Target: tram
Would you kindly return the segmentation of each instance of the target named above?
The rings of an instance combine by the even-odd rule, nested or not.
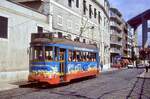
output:
[[[87,44],[75,41],[73,41],[63,38],[58,38],[52,37],[51,33],[32,33],[31,37],[30,50],[30,66],[28,80],[30,81],[45,82],[49,84],[57,84],[62,83],[69,82],[74,79],[91,76],[97,76],[99,73],[99,52],[98,48],[94,45]]]

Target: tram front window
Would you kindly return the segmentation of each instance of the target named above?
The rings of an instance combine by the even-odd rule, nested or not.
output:
[[[41,46],[35,46],[33,47],[32,48],[32,60],[35,60],[40,61],[44,60],[44,58],[43,47]]]

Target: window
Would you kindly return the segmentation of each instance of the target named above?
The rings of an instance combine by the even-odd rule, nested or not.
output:
[[[68,6],[71,7],[72,7],[72,0],[68,0]]]
[[[92,5],[89,4],[89,18],[92,18],[92,13],[93,15],[92,9]]]
[[[58,47],[54,47],[54,61],[59,61],[59,57],[58,56],[59,52],[59,48]]]
[[[77,60],[77,56],[76,58],[77,54],[76,56],[76,51],[73,51],[73,57],[72,61],[76,62]]]
[[[94,8],[94,18],[96,18],[97,14],[97,10],[98,9]]]
[[[58,38],[63,38],[63,36],[62,32],[58,32]]]
[[[83,43],[86,43],[86,39],[83,39]]]
[[[8,38],[8,18],[0,16],[0,38]]]
[[[73,51],[71,50],[69,50],[68,60],[69,62],[73,61]]]
[[[106,26],[106,17],[104,17],[104,26]]]
[[[59,15],[57,17],[57,24],[60,26],[64,25],[63,24],[63,17]]]
[[[79,8],[79,0],[76,0],[76,7]]]
[[[99,10],[98,12],[98,22],[100,25],[101,18],[101,14]]]
[[[43,27],[38,26],[37,28],[38,30],[37,29],[38,33],[43,33]]]
[[[35,46],[33,47],[32,48],[32,60],[34,60],[43,61],[45,56],[44,55],[43,47],[41,46]]]
[[[85,16],[86,14],[87,8],[86,4],[86,0],[83,0],[83,12]]]
[[[46,46],[45,49],[45,59],[49,61],[53,61],[53,48],[49,46]]]

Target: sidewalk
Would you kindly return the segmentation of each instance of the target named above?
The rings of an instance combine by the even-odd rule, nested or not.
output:
[[[141,78],[150,79],[150,70],[147,72],[145,71],[141,74],[137,76],[137,78]]]
[[[19,86],[18,85],[10,84],[6,82],[0,82],[0,91],[11,90],[9,89],[19,88]]]
[[[112,68],[104,69],[100,72],[103,73],[108,73],[113,72],[119,70],[123,70],[128,68],[114,68],[110,67]]]

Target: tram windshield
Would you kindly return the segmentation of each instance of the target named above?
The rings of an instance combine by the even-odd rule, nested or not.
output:
[[[31,53],[30,60],[42,61],[47,60],[52,61],[53,57],[53,48],[50,46],[45,46],[47,47],[41,46],[33,46],[31,49]]]

